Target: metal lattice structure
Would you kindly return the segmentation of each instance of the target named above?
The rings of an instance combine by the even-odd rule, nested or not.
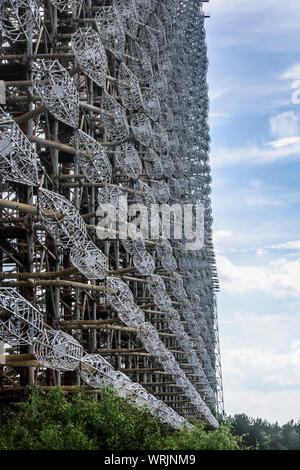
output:
[[[152,414],[178,430],[192,417],[204,419],[213,427],[219,426],[215,414],[224,412],[216,298],[219,289],[213,247],[210,184],[207,68],[208,64],[202,0],[6,0],[1,3],[0,124],[0,205],[1,229],[0,338],[6,350],[0,365],[0,394],[8,400],[25,387],[57,385],[68,389],[79,385],[98,392],[104,384],[111,385],[121,397],[130,398],[135,406],[148,405]],[[157,238],[144,236],[150,216],[137,228],[119,199],[149,209],[154,205],[175,204],[180,210],[186,204],[204,207],[203,247],[189,251],[186,238],[164,237],[162,220],[156,222]],[[108,205],[107,228],[97,226],[98,209]],[[117,216],[123,222],[121,231],[113,223]],[[130,238],[121,237],[124,227]]]

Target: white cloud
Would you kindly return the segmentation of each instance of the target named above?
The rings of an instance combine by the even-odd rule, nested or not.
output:
[[[228,21],[236,23],[237,18],[244,18],[248,20],[247,26],[250,28],[249,20],[255,21],[256,25],[256,31],[276,34],[279,29],[287,29],[294,27],[296,28],[298,18],[297,16],[299,5],[298,0],[285,0],[284,4],[281,0],[264,0],[260,2],[255,2],[252,0],[225,0],[215,0],[205,5],[204,6],[204,10],[211,14],[212,19],[216,22],[222,21],[223,24]],[[266,30],[266,25],[270,26],[270,20],[275,21],[278,28],[274,28],[274,31]],[[257,40],[257,37],[252,37],[253,41]],[[237,23],[242,27],[245,25]],[[238,38],[241,40],[244,38]]]
[[[255,391],[251,390],[247,391],[238,391],[233,389],[226,392],[225,395],[225,411],[229,414],[239,414],[244,413],[254,418],[260,418],[268,420],[270,422],[278,422],[282,425],[293,419],[294,421],[298,421],[300,417],[299,409],[300,395],[300,391],[288,390],[272,392]]]
[[[245,196],[245,203],[249,206],[259,207],[272,206],[276,207],[284,205],[284,202],[278,199],[267,198],[263,196],[257,194],[253,194],[249,193],[249,194]]]
[[[243,147],[233,148],[212,148],[211,153],[211,157],[212,165],[216,168],[243,164],[244,165],[261,165],[270,164],[282,159],[294,156],[300,159],[300,137],[293,137],[295,138],[284,139],[280,139],[277,141],[266,143],[262,146],[255,145],[251,145]]]
[[[283,356],[296,353],[299,356],[300,347],[298,341],[300,334],[300,324],[297,313],[300,306],[299,298],[290,303],[284,299],[274,299],[268,302],[263,302],[263,296],[256,295],[255,298],[252,293],[251,296],[257,303],[257,308],[253,310],[251,306],[248,308],[249,301],[243,303],[238,310],[224,306],[221,309],[219,316],[220,329],[223,333],[221,336],[221,348],[224,365],[226,366],[227,361],[223,356],[223,352],[229,352],[229,358],[231,358],[231,352],[243,350],[250,351],[253,357],[263,355],[270,358],[270,354],[274,355]],[[275,312],[274,306],[281,304],[280,314]],[[279,369],[269,371],[273,374],[275,373],[279,374]],[[250,296],[245,295],[244,299],[249,300]],[[257,366],[253,363],[253,371]],[[267,358],[263,361],[267,365]],[[264,371],[263,377],[267,376]],[[250,371],[250,361],[248,366]],[[245,373],[248,367],[245,367]],[[299,377],[299,368],[297,372]],[[285,372],[289,373],[289,369]],[[231,360],[235,363],[234,359]]]
[[[267,253],[267,251],[265,249],[261,248],[260,248],[256,250],[256,254],[259,256],[261,256]]]
[[[217,230],[213,232],[214,243],[216,244],[224,240],[224,239],[228,239],[227,240],[231,238],[233,234],[231,231],[225,230]]]
[[[278,140],[267,143],[266,146],[270,147],[273,149],[279,149],[285,147],[291,146],[300,143],[300,137],[296,136],[292,137],[288,137],[279,139]]]
[[[205,10],[211,14],[211,19],[207,21],[206,26],[208,31],[213,31],[211,42],[218,45],[219,48],[230,47],[239,47],[244,44],[252,49],[261,51],[270,49],[277,52],[282,51],[289,53],[292,51],[297,51],[299,34],[299,23],[298,19],[299,11],[299,4],[298,0],[265,0],[261,1],[245,0],[215,0],[205,5]],[[217,34],[220,32],[224,34]]]
[[[261,265],[255,266],[247,265],[241,266],[235,265],[227,258],[221,254],[217,254],[217,263],[222,291],[223,290],[233,293],[238,293],[242,294],[254,291],[261,291],[270,294],[274,297],[283,297],[287,296],[300,297],[300,258],[295,260],[287,260],[283,258],[271,262],[267,265]]]
[[[295,113],[291,111],[287,111],[273,116],[270,119],[270,126],[271,132],[273,136],[276,140],[290,138],[295,138],[299,133],[299,116],[295,114]],[[298,142],[300,141],[300,137],[298,137]]]
[[[219,98],[225,95],[229,92],[229,89],[227,88],[216,88],[212,89],[209,89],[209,97],[210,101],[214,101]]]
[[[292,96],[293,92],[290,82],[280,81],[276,75],[267,76],[265,75],[257,77],[253,74],[251,77],[240,74],[235,77],[226,78],[226,85],[228,81],[230,93],[224,94],[224,100],[211,100],[210,113],[210,119],[218,119],[222,123],[242,113],[252,113],[264,115],[268,112],[278,112],[278,109],[292,105]],[[213,89],[222,89],[224,82],[224,78],[219,73],[215,73],[213,68],[209,76],[209,82],[214,84]]]
[[[251,373],[261,377],[262,383],[267,382],[276,382],[280,376],[280,381],[277,383],[284,381],[289,383],[289,385],[295,385],[300,387],[300,377],[299,373],[300,367],[300,348],[289,352],[281,353],[277,353],[274,351],[269,351],[261,347],[262,348],[243,348],[223,351],[222,355],[226,363],[232,365],[232,367],[241,369],[241,374],[247,380],[247,374]],[[262,322],[270,325],[270,317],[267,322]]]
[[[251,0],[227,0],[225,3],[224,0],[214,0],[214,2],[208,5],[208,9],[212,11],[214,16],[224,16],[224,15],[232,17],[232,15],[249,14],[249,12],[256,12],[280,5],[279,0],[264,0],[264,2],[254,2]]]
[[[297,80],[300,79],[300,63],[296,63],[291,66],[284,72],[280,75],[280,78],[283,79]]]
[[[223,373],[225,389],[225,409],[228,414],[245,413],[253,417],[259,417],[273,422],[278,421],[284,423],[292,419],[296,420],[300,418],[299,402],[300,398],[300,352],[299,343],[295,349],[294,343],[287,352],[281,353],[265,348],[261,345],[260,347],[228,349],[222,350]],[[256,319],[256,328],[267,332],[276,321],[276,317],[268,316],[260,322]],[[284,326],[283,319],[278,325]]]
[[[216,127],[218,126],[222,126],[230,120],[232,116],[231,114],[222,112],[211,112],[210,110],[209,115],[209,125],[211,130]]]
[[[289,308],[281,314],[255,314],[244,311],[236,311],[232,309],[228,312],[223,311],[219,316],[229,318],[224,322],[220,321],[220,330],[225,329],[231,336],[221,335],[221,347],[223,378],[225,393],[225,409],[228,414],[245,413],[253,417],[260,417],[273,422],[277,420],[282,423],[292,419],[296,420],[300,418],[299,402],[300,398],[300,341],[296,339],[300,333],[300,326],[297,315],[289,313]],[[264,306],[261,311],[265,312]]]
[[[263,181],[257,180],[253,180],[248,183],[250,184],[243,189],[243,201],[249,206],[261,207],[268,206],[272,206],[276,207],[285,205],[285,201],[278,197],[277,192],[275,192],[276,196],[274,198],[274,192],[269,196],[266,195],[268,189]]]
[[[300,250],[300,240],[295,240],[297,241],[289,241],[284,243],[274,244],[264,247],[266,249],[279,249],[296,250]]]

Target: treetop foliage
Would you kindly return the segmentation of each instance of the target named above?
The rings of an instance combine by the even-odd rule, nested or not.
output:
[[[5,407],[0,412],[0,450],[7,450],[176,450],[227,449],[238,450],[242,439],[238,436],[233,436],[227,423],[222,424],[217,430],[206,430],[203,422],[195,422],[191,429],[185,428],[180,431],[175,431],[161,424],[157,418],[153,418],[146,407],[138,409],[132,406],[129,400],[120,399],[111,388],[103,388],[99,402],[85,393],[76,394],[71,396],[59,388],[53,388],[49,393],[35,392],[23,403],[17,411]]]
[[[92,396],[85,393],[68,394],[59,388],[53,388],[47,393],[39,391],[32,393],[19,408],[4,406],[0,410],[0,450],[104,450],[108,451],[127,450],[239,450],[247,449],[254,450],[300,450],[300,422],[291,421],[281,427],[278,423],[272,424],[259,418],[253,419],[244,414],[239,414],[232,417],[221,416],[219,429],[208,429],[203,421],[195,421],[191,428],[186,427],[178,432],[161,424],[157,418],[152,417],[147,407],[136,409],[129,401],[121,398],[109,387],[102,389],[100,400],[95,400]]]
[[[244,414],[238,414],[233,417],[226,418],[224,421],[229,425],[233,434],[242,437],[243,447],[254,450],[300,450],[300,421],[297,422],[291,421],[281,426],[278,423],[272,424],[267,421],[260,418],[251,418]]]

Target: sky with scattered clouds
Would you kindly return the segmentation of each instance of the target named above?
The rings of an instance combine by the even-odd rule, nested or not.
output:
[[[300,178],[300,55],[299,0],[211,0],[203,7],[211,16],[206,22],[209,61],[210,115],[211,136],[212,198],[214,221],[214,236],[221,291],[218,296],[219,324],[226,414],[244,413],[282,424],[292,419],[300,421]]]

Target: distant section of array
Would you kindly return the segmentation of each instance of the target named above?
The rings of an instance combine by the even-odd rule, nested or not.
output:
[[[77,371],[77,377],[96,389],[109,382],[123,397],[130,397],[137,406],[147,404],[154,415],[175,428],[180,428],[186,421],[181,415],[188,410],[217,427],[214,411],[222,412],[223,403],[215,292],[218,288],[212,243],[209,152],[207,58],[202,1],[163,0],[61,1],[15,0],[5,0],[1,5],[1,21],[3,60],[1,71],[6,87],[6,96],[0,111],[0,173],[3,184],[0,205],[4,225],[15,230],[12,240],[4,246],[3,279],[0,295],[0,339],[14,348],[27,347],[42,367],[57,370],[56,381],[61,383],[61,371]],[[186,240],[160,238],[155,241],[145,240],[142,235],[128,240],[98,240],[95,233],[96,209],[107,203],[112,204],[118,217],[123,218],[120,195],[145,206],[162,203],[183,205],[202,203],[205,209],[203,249],[189,252],[185,246]],[[128,374],[135,370],[139,383],[131,381],[122,369]],[[118,371],[103,357],[104,353],[111,357]],[[186,405],[175,397],[180,393],[188,400]],[[15,256],[18,250],[23,252],[23,260]],[[79,276],[82,283],[76,282],[71,276]],[[61,329],[69,329],[72,336]]]

